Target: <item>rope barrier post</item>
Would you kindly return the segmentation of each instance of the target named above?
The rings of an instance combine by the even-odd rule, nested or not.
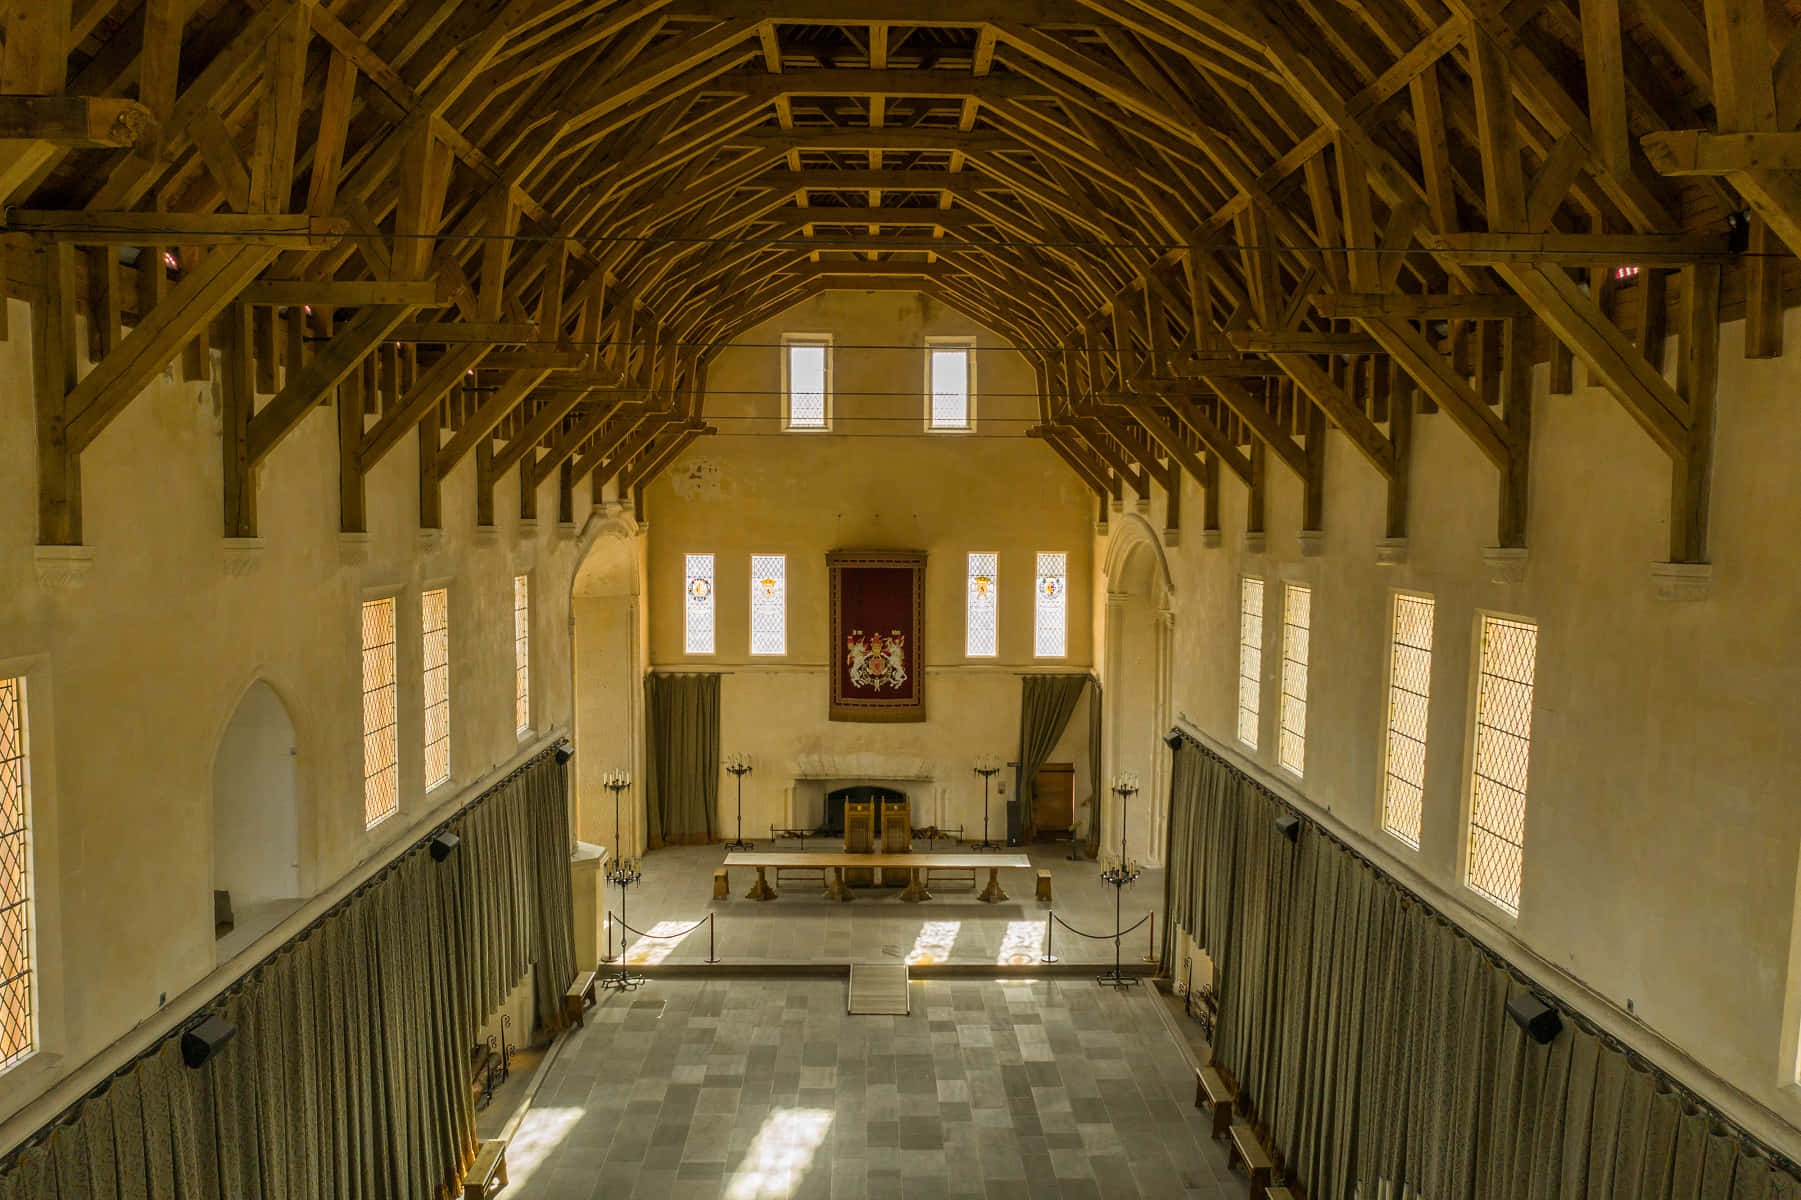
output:
[[[1148,964],[1153,964],[1159,961],[1155,946],[1155,917],[1153,911],[1148,917],[1147,942],[1147,952],[1142,961]]]
[[[607,953],[604,962],[610,964],[617,961],[613,948],[613,914],[609,912],[606,919],[607,937]]]
[[[1059,961],[1053,952],[1054,910],[1047,910],[1046,919],[1046,928],[1043,951],[1040,959],[1041,963],[1053,964]]]
[[[708,964],[716,964],[720,961],[716,954],[715,930],[716,926],[716,914],[708,913],[709,937],[709,952],[707,960]]]

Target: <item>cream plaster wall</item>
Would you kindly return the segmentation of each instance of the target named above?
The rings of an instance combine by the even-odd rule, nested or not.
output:
[[[742,335],[711,363],[705,416],[721,433],[698,441],[648,491],[648,601],[644,622],[654,669],[722,671],[722,749],[755,754],[758,769],[744,781],[744,826],[758,836],[790,819],[787,796],[797,755],[859,752],[930,759],[937,765],[920,820],[980,830],[982,781],[969,769],[976,754],[1016,756],[1022,671],[1087,671],[1092,665],[1089,577],[1094,533],[1088,493],[1048,448],[1022,435],[1037,419],[1035,381],[1029,366],[999,338],[916,293],[835,291]],[[926,722],[909,724],[834,723],[827,720],[827,550],[870,547],[926,550],[925,673]],[[835,425],[829,434],[781,433],[779,336],[784,332],[832,333]],[[925,337],[977,337],[976,434],[924,434]],[[776,659],[749,656],[749,559],[752,552],[787,555],[788,653]],[[1057,549],[1069,554],[1068,655],[1060,660],[1035,659],[1032,642],[1034,553]],[[965,658],[966,553],[999,552],[1000,655],[992,660]],[[709,551],[716,556],[717,654],[695,657],[684,654],[682,620],[684,554]],[[1078,763],[1077,805],[1086,802],[1086,769],[1086,724],[1053,757]],[[733,816],[733,780],[722,775],[721,815]],[[1004,829],[1003,797],[995,795],[992,819]]]
[[[512,478],[497,489],[497,534],[475,532],[472,459],[444,481],[442,548],[421,543],[417,513],[417,440],[408,438],[370,475],[367,565],[345,565],[338,532],[334,414],[319,408],[275,452],[260,476],[261,558],[247,574],[228,571],[222,545],[220,405],[216,384],[163,376],[130,404],[82,458],[87,545],[93,549],[93,570],[80,590],[46,589],[35,571],[35,456],[29,308],[14,300],[8,317],[14,338],[0,345],[0,672],[26,672],[31,709],[34,854],[43,1053],[0,1078],[0,1118],[13,1113],[215,969],[211,887],[214,755],[245,690],[261,679],[279,695],[296,728],[302,894],[319,893],[391,844],[429,810],[448,802],[518,754],[513,711],[512,575],[527,571],[533,580],[533,721],[541,734],[570,723],[569,593],[576,552],[573,530],[520,528]],[[377,594],[398,595],[402,802],[400,817],[363,830],[359,602]],[[451,589],[452,783],[423,795],[419,593],[423,585]],[[538,511],[555,514],[554,487],[547,487]]]
[[[1668,463],[1609,394],[1589,386],[1562,397],[1535,400],[1528,566],[1523,584],[1492,582],[1480,552],[1495,541],[1496,473],[1443,414],[1418,418],[1407,565],[1377,565],[1385,495],[1376,473],[1335,433],[1328,442],[1325,553],[1310,559],[1299,555],[1300,486],[1279,466],[1271,466],[1266,554],[1243,552],[1246,490],[1230,479],[1222,491],[1223,546],[1207,550],[1193,537],[1167,552],[1174,579],[1175,704],[1198,729],[1235,746],[1237,604],[1242,573],[1267,580],[1261,741],[1254,761],[1274,773],[1280,671],[1280,583],[1289,579],[1313,586],[1306,776],[1293,785],[1349,830],[1363,848],[1499,943],[1554,965],[1616,1007],[1619,1024],[1661,1038],[1703,1066],[1683,1069],[1707,1091],[1712,1072],[1743,1093],[1731,1101],[1795,1145],[1801,1098],[1794,1086],[1797,960],[1793,952],[1801,814],[1794,764],[1801,742],[1801,567],[1788,517],[1801,508],[1801,431],[1792,400],[1801,386],[1801,357],[1747,362],[1736,323],[1722,336],[1710,597],[1694,603],[1658,598],[1650,564],[1667,557]],[[1539,623],[1539,645],[1521,914],[1513,921],[1461,885],[1473,644],[1479,611],[1519,614]],[[1399,587],[1431,594],[1437,601],[1422,849],[1414,852],[1379,827],[1391,594]],[[1790,346],[1801,336],[1801,320],[1789,313]],[[1184,514],[1201,512],[1199,494],[1184,497]]]

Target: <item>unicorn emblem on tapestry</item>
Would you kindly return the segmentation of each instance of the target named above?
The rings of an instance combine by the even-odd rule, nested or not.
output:
[[[846,657],[851,685],[878,691],[885,687],[900,690],[908,680],[905,658],[905,636],[896,630],[887,635],[876,633],[866,634],[859,628],[846,637]]]

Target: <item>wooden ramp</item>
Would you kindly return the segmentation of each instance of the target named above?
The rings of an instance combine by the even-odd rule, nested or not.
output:
[[[904,964],[874,964],[852,963],[850,967],[847,1012],[852,1015],[910,1015],[909,968]]]

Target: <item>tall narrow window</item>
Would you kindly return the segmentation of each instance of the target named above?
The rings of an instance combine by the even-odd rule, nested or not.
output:
[[[1311,589],[1303,586],[1289,584],[1284,587],[1282,688],[1278,753],[1280,765],[1297,775],[1304,774],[1309,649]]]
[[[784,391],[784,427],[790,430],[826,430],[830,427],[831,407],[831,338],[825,335],[785,335],[782,340]]]
[[[365,777],[365,825],[370,828],[398,811],[398,783],[395,600],[391,597],[365,602],[361,607],[362,673]]]
[[[782,655],[786,653],[785,630],[786,598],[785,555],[751,555],[750,600],[751,639],[750,650],[753,655]]]
[[[444,588],[423,592],[421,609],[422,621],[424,732],[424,779],[427,790],[447,782],[451,775],[450,742],[450,691],[448,609],[447,592]]]
[[[1063,657],[1066,653],[1066,621],[1067,555],[1061,552],[1039,552],[1037,556],[1036,585],[1035,653],[1037,657]]]
[[[516,732],[523,735],[531,729],[530,684],[530,609],[528,576],[522,575],[514,577],[515,688],[515,708]]]
[[[972,428],[973,363],[973,342],[967,339],[927,339],[928,390],[928,428],[947,432]]]
[[[1537,628],[1532,623],[1484,614],[1481,621],[1467,881],[1470,887],[1512,915],[1518,915],[1521,891]]]
[[[997,552],[973,552],[968,555],[966,638],[966,655],[970,657],[992,657],[998,655],[998,626],[997,617],[998,585]]]
[[[1420,847],[1425,759],[1429,706],[1429,691],[1435,603],[1431,597],[1398,593],[1394,597],[1393,632],[1389,673],[1388,718],[1382,824],[1385,829],[1415,849]]]
[[[1260,709],[1263,629],[1264,585],[1261,579],[1246,577],[1241,581],[1241,617],[1238,704],[1238,737],[1242,743],[1254,750],[1258,744]]]
[[[32,956],[34,927],[31,900],[28,824],[30,818],[27,726],[23,678],[0,679],[0,1073],[29,1057],[37,1047]]]
[[[713,654],[715,646],[714,625],[714,556],[710,554],[687,554],[685,558],[684,604],[685,608],[685,652],[689,654]]]

